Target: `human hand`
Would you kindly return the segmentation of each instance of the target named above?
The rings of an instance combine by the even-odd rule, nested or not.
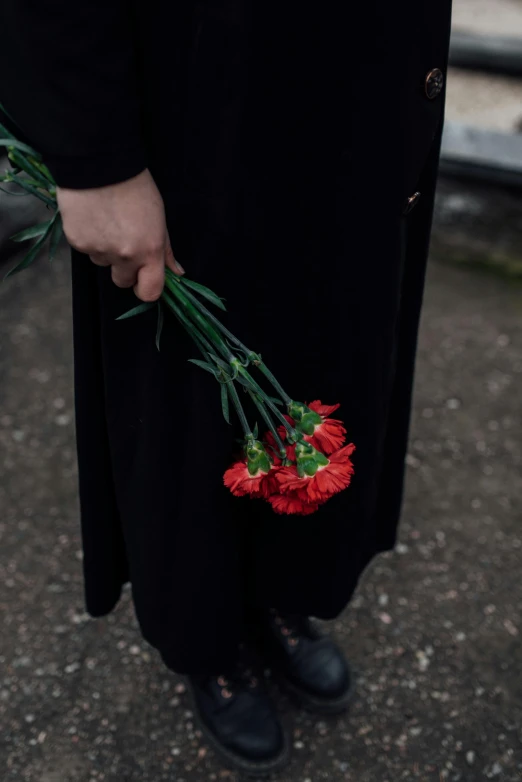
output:
[[[146,302],[158,300],[162,292],[164,283],[164,270],[166,265],[179,276],[185,272],[175,259],[167,230],[163,199],[150,173],[147,169],[136,176],[123,182],[98,188],[80,189],[57,188],[57,201],[62,217],[65,236],[72,247],[88,255],[95,264],[101,266],[110,266],[113,281],[118,287],[127,288],[133,287],[138,298]]]

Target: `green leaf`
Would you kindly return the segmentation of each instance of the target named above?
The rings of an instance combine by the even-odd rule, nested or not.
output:
[[[216,375],[216,371],[215,369],[210,363],[206,362],[196,359],[188,359],[189,363],[192,363],[201,368],[211,373],[215,376]]]
[[[6,127],[1,123],[0,124],[0,133],[3,137],[8,138],[12,140],[15,139],[14,135],[10,133]],[[0,104],[0,106],[0,111],[2,108]],[[6,113],[5,110],[4,113]]]
[[[221,384],[221,398],[222,410],[225,421],[230,424],[229,404],[228,395],[228,390],[226,384]]]
[[[117,318],[115,319],[118,321],[126,319],[132,317],[136,316],[145,312],[156,306],[156,302],[142,302],[142,303],[133,308]]]
[[[7,190],[4,188],[0,187],[0,191],[1,191],[7,194],[7,195],[19,197],[26,197],[33,194],[27,193],[29,192],[21,193],[17,193],[13,191]],[[0,176],[0,181],[6,181],[4,180],[3,180]]]
[[[256,422],[253,431],[253,435],[256,440],[258,439],[259,430],[257,420]]]
[[[7,110],[3,105],[4,104],[0,103],[0,111],[14,124],[12,125],[17,125],[13,118]],[[0,130],[4,130],[3,126],[0,126]]]
[[[160,349],[160,340],[164,322],[164,313],[161,301],[157,302],[158,311],[157,320],[156,341],[156,345],[158,352]]]
[[[37,197],[55,210],[57,207],[56,199],[48,194],[46,195],[36,188],[22,177],[19,177],[13,174],[9,174],[9,177],[3,181],[11,181],[19,185],[29,193]]]
[[[271,396],[267,395],[267,397],[270,401],[279,406],[283,406],[284,403],[279,399]]]
[[[199,283],[193,281],[182,276],[180,280],[182,283],[209,301],[221,310],[226,311],[226,308],[221,297],[220,297],[207,287]]]
[[[236,379],[237,379],[237,383],[238,382],[246,388],[249,389],[253,389],[255,390],[251,382],[239,374]]]
[[[227,338],[225,341],[228,346],[231,350],[239,359],[243,367],[247,367],[250,363],[250,359],[245,350],[240,348]]]
[[[55,255],[59,245],[61,239],[63,235],[63,227],[61,215],[59,212],[57,212],[54,219],[54,223],[50,234],[49,255],[49,261],[53,261]]]
[[[21,152],[16,149],[8,151],[8,157],[13,167],[16,167],[22,170],[36,181],[38,187],[43,187],[46,191],[51,183],[48,180],[37,167],[38,163],[35,161],[34,163]]]
[[[0,146],[9,147],[13,147],[20,150],[28,153],[33,156],[36,160],[40,161],[42,159],[40,154],[31,147],[25,143],[21,142],[14,138],[0,138]]]
[[[11,236],[10,238],[12,241],[19,242],[38,237],[45,233],[49,228],[52,221],[50,220],[35,225],[27,228]]]
[[[231,368],[229,364],[214,354],[213,353],[209,353],[209,355],[216,364],[222,369],[226,372],[229,373]]]
[[[4,280],[25,269],[35,261],[39,253],[49,234],[53,221],[52,219],[44,233],[33,246],[22,260],[5,275]]]
[[[52,174],[49,169],[42,161],[38,161],[34,159],[30,159],[30,162],[36,166],[36,167],[41,173],[52,185],[56,186],[56,182]]]
[[[165,273],[166,279],[167,279],[173,282],[179,283],[181,279],[179,275],[174,273],[169,267],[165,267]]]

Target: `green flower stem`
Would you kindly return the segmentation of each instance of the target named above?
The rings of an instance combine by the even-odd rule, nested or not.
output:
[[[31,194],[26,192],[24,193],[16,193],[1,187],[0,186],[0,191],[3,192],[8,195],[18,197],[25,197],[31,195]],[[5,181],[1,179],[0,179],[0,181]]]
[[[224,326],[191,291],[184,287],[182,288],[185,295],[199,312],[203,316],[215,327],[235,345],[243,351],[250,358],[259,360],[259,356],[251,351],[231,332]]]
[[[249,425],[238,395],[233,381],[231,379],[227,384],[227,389],[231,400],[235,408],[246,438],[249,439],[253,438],[253,435]]]
[[[9,183],[13,181],[14,172],[9,171],[9,172],[0,176],[0,181]],[[40,188],[40,184],[38,181],[26,178],[23,178],[24,186],[29,185],[36,188]],[[23,195],[34,195],[28,192]]]
[[[249,360],[262,372],[280,396],[282,401],[287,405],[292,401],[291,397],[287,394],[258,354],[248,348],[214,316],[201,301],[189,291],[185,289],[185,293],[192,303],[196,306],[200,313],[210,320],[215,327],[234,344],[244,352]]]
[[[28,174],[35,180],[38,182],[38,186],[48,190],[49,185],[51,184],[20,150],[8,147],[8,156],[9,160]]]
[[[194,341],[204,358],[208,360],[208,352],[213,353],[214,347],[185,314],[179,306],[170,297],[165,291],[162,298],[175,315]],[[226,384],[228,394],[234,405],[246,437],[252,437],[251,430],[233,382],[230,378],[225,384]]]
[[[19,168],[16,173],[14,170],[8,170],[1,174],[0,175],[0,181],[7,182],[13,182],[13,176],[17,175],[17,173],[22,173]],[[40,187],[39,181],[32,179],[28,178],[24,178],[24,183]]]
[[[207,338],[187,316],[176,302],[164,291],[162,298],[173,312],[197,345],[205,358],[208,358],[206,354],[213,352],[214,348]],[[255,404],[275,439],[283,459],[286,455],[286,451],[283,443],[271,418],[259,394],[262,390],[259,386],[255,393],[249,389],[249,392]],[[235,407],[246,435],[251,435],[251,431],[232,380],[229,380],[226,385],[231,399]],[[280,412],[274,405],[276,413]],[[232,364],[231,368],[233,371],[234,367]],[[287,423],[285,419],[282,420]]]
[[[166,274],[165,283],[171,293],[176,297],[192,320],[213,344],[229,363],[235,358],[219,333],[197,310],[187,296],[185,288],[182,290],[180,285],[172,280],[170,275]]]
[[[46,178],[47,181],[53,185],[56,185],[55,179],[48,168],[43,162],[39,162],[31,156],[29,156],[28,159],[31,164]]]
[[[258,383],[252,378],[250,374],[240,363],[237,359],[234,359],[233,365],[238,372],[247,382],[249,389],[253,389],[261,398],[265,404],[283,425],[292,439],[298,440],[301,439],[300,433],[291,426],[276,405],[272,401]]]
[[[55,200],[47,196],[35,187],[29,184],[23,179],[14,174],[8,173],[3,181],[9,182],[11,181],[17,184],[23,188],[29,193],[37,197],[55,210],[57,208],[57,204]]]
[[[207,359],[207,352],[213,353],[214,347],[206,337],[190,319],[186,315],[178,304],[164,291],[162,295],[163,300],[176,316],[185,329],[201,351],[205,359]]]
[[[279,455],[282,460],[286,459],[286,450],[283,442],[280,437],[276,427],[269,414],[262,400],[258,394],[249,389],[248,393],[258,410],[273,436],[279,450]]]
[[[282,401],[288,406],[292,401],[291,397],[288,396],[282,387],[263,361],[259,360],[253,362],[258,369],[267,379],[278,393]]]

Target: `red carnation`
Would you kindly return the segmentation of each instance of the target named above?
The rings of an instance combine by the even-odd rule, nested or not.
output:
[[[262,497],[267,498],[274,489],[275,485],[272,480],[274,470],[271,459],[263,444],[251,435],[245,441],[245,458],[233,464],[224,474],[224,484],[236,496]]]
[[[283,495],[277,494],[270,496],[268,500],[276,513],[281,514],[310,515],[318,510],[319,505],[307,502],[303,502],[294,492],[289,492]]]
[[[224,475],[224,485],[236,496],[265,497],[264,484],[264,480],[268,473],[260,469],[254,476],[250,474],[246,461],[240,461],[235,463],[227,469]]]
[[[295,419],[285,413],[286,420],[302,434],[304,440],[326,455],[330,454],[341,448],[346,440],[346,428],[341,420],[328,417],[339,408],[341,404],[329,405],[323,405],[320,400],[316,400],[307,405],[293,402],[289,408],[295,413]],[[280,427],[280,432],[284,440],[285,431],[284,427]]]
[[[323,405],[319,399],[310,403],[308,406],[314,412],[321,416],[322,422],[316,426],[312,436],[305,436],[304,439],[311,443],[316,449],[320,450],[327,455],[331,454],[338,450],[344,445],[346,438],[346,429],[340,420],[328,417],[339,408],[339,404],[329,406]]]
[[[277,473],[281,467],[274,465],[270,471],[263,477],[260,490],[261,492],[260,496],[266,499],[270,499],[271,496],[279,492],[279,485],[277,481]]]
[[[349,444],[327,458],[327,464],[318,466],[312,475],[306,474],[301,468],[302,477],[298,474],[299,464],[299,455],[297,466],[281,467],[275,476],[281,493],[285,495],[290,492],[292,496],[296,496],[304,502],[315,504],[324,502],[337,493],[349,486],[353,472],[353,464],[349,458],[355,449],[354,444]],[[299,444],[297,448],[299,453]]]

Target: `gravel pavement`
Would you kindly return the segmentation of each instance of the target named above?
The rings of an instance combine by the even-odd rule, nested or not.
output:
[[[378,556],[366,571],[356,595],[342,617],[330,626],[357,671],[358,694],[347,717],[327,721],[297,712],[287,700],[277,695],[281,714],[293,736],[293,762],[282,782],[397,782],[401,780],[466,782],[522,780],[522,436],[522,285],[465,269],[431,263],[420,342],[406,500],[399,544],[394,552]],[[94,621],[84,613],[72,401],[70,303],[67,260],[63,255],[50,269],[46,262],[0,287],[0,782],[238,782],[237,776],[222,768],[197,732],[182,682],[164,668],[157,653],[140,638],[128,590],[112,616]],[[449,76],[449,118],[512,132],[522,119],[520,82],[452,70]],[[485,33],[522,34],[522,0],[455,0],[454,26]],[[13,228],[4,208],[0,239],[32,221],[31,204],[27,215],[18,210]],[[497,244],[507,242],[504,230],[497,235]]]
[[[408,492],[397,551],[379,556],[366,571],[352,605],[331,627],[358,673],[358,695],[347,717],[323,720],[295,711],[283,697],[278,700],[283,718],[293,734],[294,758],[290,770],[281,776],[286,782],[395,782],[401,780],[472,782],[489,778],[507,782],[522,780],[522,531],[520,515],[521,488],[522,287],[491,276],[431,263],[420,345],[414,419],[408,466]],[[0,763],[2,782],[195,782],[238,779],[219,765],[211,751],[201,742],[182,683],[163,667],[158,655],[140,637],[127,590],[115,613],[95,621],[84,614],[71,389],[70,305],[67,260],[63,256],[50,268],[45,262],[0,287]]]

